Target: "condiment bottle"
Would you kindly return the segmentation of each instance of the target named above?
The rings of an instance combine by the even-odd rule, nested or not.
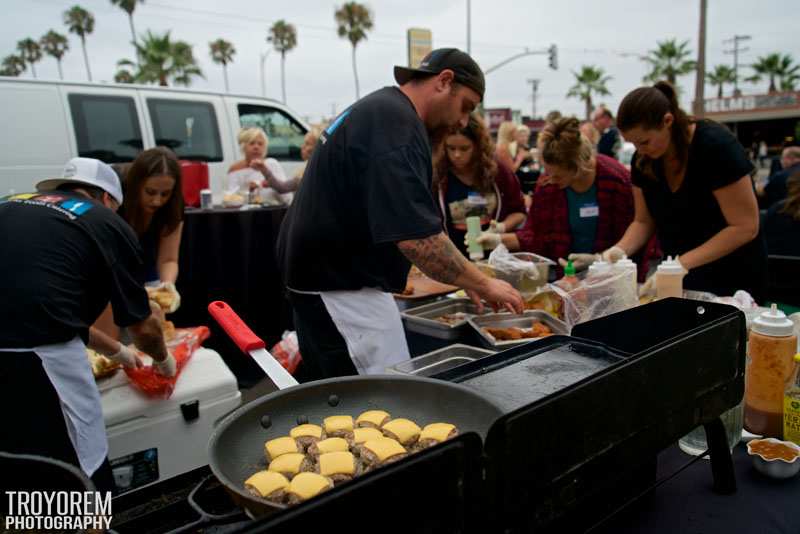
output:
[[[612,264],[603,260],[595,260],[588,268],[587,277],[588,279],[596,278],[603,275],[606,275],[612,272]]]
[[[783,431],[784,392],[792,377],[795,368],[794,357],[797,350],[797,338],[794,334],[794,324],[773,303],[771,311],[763,313],[754,320],[749,337],[749,354],[746,368],[744,426],[749,432],[767,437],[781,438]]]
[[[683,278],[686,274],[677,257],[673,260],[672,256],[668,256],[667,260],[661,262],[658,267],[656,273],[656,298],[660,299],[668,297],[683,297]]]
[[[638,277],[637,279],[638,272],[636,263],[629,259],[626,254],[623,257],[615,262],[611,265],[613,273],[627,272],[629,277],[630,284],[635,294],[638,292]]]
[[[791,384],[786,390],[784,395],[783,418],[783,439],[794,443],[800,445],[800,353],[794,355],[795,366],[794,379]]]
[[[556,282],[557,285],[566,291],[570,291],[578,285],[579,281],[575,274],[576,274],[575,268],[572,260],[568,260],[567,264],[564,268],[564,277],[557,281]]]
[[[467,242],[467,249],[471,260],[481,260],[484,256],[484,251],[482,245],[476,241],[481,233],[481,220],[480,216],[471,216],[466,218],[467,230],[466,236]]]

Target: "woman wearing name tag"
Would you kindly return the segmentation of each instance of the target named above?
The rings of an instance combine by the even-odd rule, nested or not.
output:
[[[766,251],[759,229],[759,211],[750,175],[753,167],[741,145],[726,127],[709,120],[694,120],[679,108],[674,88],[666,82],[658,82],[654,86],[635,89],[623,99],[618,112],[618,125],[625,138],[637,147],[631,164],[636,216],[621,240],[602,255],[610,261],[639,250],[653,234],[657,235],[664,253],[678,258],[687,274],[683,282],[683,288],[709,292],[722,296],[732,295],[737,289],[745,289],[758,302],[762,302],[766,285]]]
[[[629,172],[616,160],[594,152],[591,142],[580,133],[578,120],[574,118],[562,118],[547,125],[539,136],[538,147],[545,171],[537,184],[528,217],[522,229],[512,233],[494,234],[485,231],[478,239],[486,249],[493,249],[501,242],[510,250],[531,252],[559,261],[563,266],[569,258],[577,270],[586,269],[596,258],[597,254],[618,241],[624,233],[633,218],[634,208]]]

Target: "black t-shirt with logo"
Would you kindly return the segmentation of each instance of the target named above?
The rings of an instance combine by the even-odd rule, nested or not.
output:
[[[711,121],[698,121],[690,146],[684,180],[678,190],[673,192],[669,189],[661,165],[654,166],[657,179],[648,178],[637,167],[637,154],[633,157],[631,172],[633,184],[641,188],[650,214],[655,222],[657,236],[665,255],[683,254],[701,245],[728,226],[714,192],[737,181],[750,173],[753,167],[740,144],[727,128]],[[766,281],[766,252],[763,238],[760,233],[757,238],[718,260],[691,270],[684,280],[684,288],[711,292],[721,296],[731,295],[738,289],[747,290],[757,301],[763,297]]]
[[[285,283],[289,288],[301,291],[357,290],[363,288],[376,288],[390,292],[403,291],[410,265],[395,244],[399,241],[429,237],[442,231],[441,217],[431,192],[432,166],[428,134],[411,101],[396,87],[387,87],[370,94],[346,110],[323,132],[305,171],[305,175],[283,222],[277,245],[277,252]]]
[[[69,341],[78,334],[87,342],[89,328],[110,301],[113,309],[115,323],[122,327],[137,323],[149,316],[151,312],[143,285],[141,253],[135,234],[123,219],[101,204],[78,193],[56,191],[48,194],[22,194],[0,199],[0,288],[3,304],[0,308],[0,348],[26,348]]]

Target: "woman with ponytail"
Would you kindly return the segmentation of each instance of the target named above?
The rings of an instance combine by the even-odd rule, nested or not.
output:
[[[579,121],[573,117],[559,119],[547,125],[539,135],[538,149],[545,171],[537,183],[528,217],[522,229],[516,232],[501,234],[483,233],[478,240],[488,249],[493,249],[501,242],[511,250],[521,250],[538,254],[566,264],[565,258],[571,259],[578,270],[588,267],[602,252],[620,239],[633,218],[633,200],[629,173],[618,161],[603,155],[596,154],[590,141],[580,133]]]
[[[766,254],[763,240],[760,235],[758,205],[749,174],[753,167],[740,143],[725,127],[708,120],[695,120],[680,109],[674,88],[668,82],[658,82],[652,87],[641,87],[630,92],[621,102],[616,121],[625,139],[633,143],[637,149],[631,164],[635,217],[622,239],[602,255],[613,262],[624,254],[630,255],[641,249],[653,234],[657,235],[665,255],[677,256],[687,273],[683,288],[711,292],[721,296],[732,295],[737,289],[745,289],[758,301],[763,298],[766,281]]]

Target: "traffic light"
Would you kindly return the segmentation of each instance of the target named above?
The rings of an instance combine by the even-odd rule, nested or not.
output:
[[[548,48],[549,62],[549,67],[554,70],[558,70],[558,54],[557,47],[554,43]]]

